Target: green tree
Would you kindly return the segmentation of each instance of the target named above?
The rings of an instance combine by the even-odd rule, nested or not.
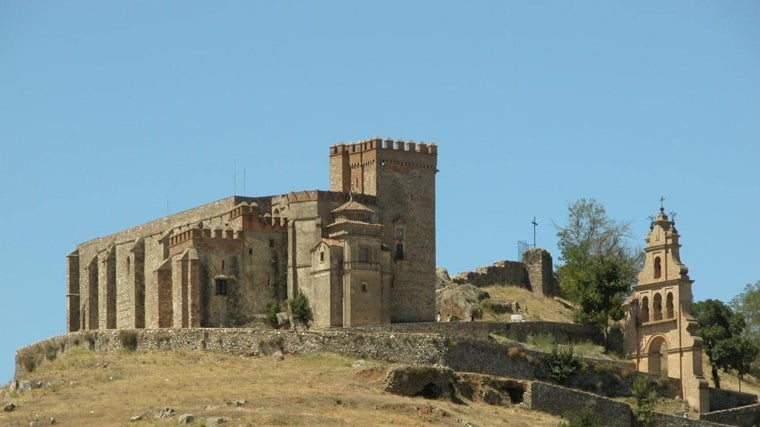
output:
[[[569,206],[567,224],[563,227],[558,227],[557,235],[562,264],[557,270],[561,291],[569,299],[577,303],[579,307],[575,314],[576,322],[599,327],[607,339],[612,323],[621,320],[624,316],[622,304],[629,293],[643,262],[643,253],[629,245],[629,224],[617,222],[607,216],[605,208],[595,200],[580,199]]]
[[[694,316],[698,323],[697,334],[702,337],[711,368],[712,377],[716,388],[720,388],[719,370],[728,371],[734,369],[742,376],[748,372],[750,363],[757,355],[757,347],[742,335],[745,325],[744,317],[734,312],[728,305],[721,301],[712,299],[694,303],[692,307]]]
[[[289,306],[292,317],[294,320],[299,321],[305,325],[307,325],[308,321],[312,319],[312,312],[308,298],[302,293],[298,293],[293,299],[289,300]]]
[[[746,327],[744,332],[747,337],[756,344],[760,344],[760,280],[752,284],[747,284],[742,292],[731,300],[730,304],[734,311],[742,315],[746,323]]]

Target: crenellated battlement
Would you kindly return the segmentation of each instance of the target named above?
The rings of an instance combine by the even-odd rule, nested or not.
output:
[[[437,155],[437,145],[433,143],[428,144],[424,142],[416,143],[412,141],[395,140],[388,138],[384,140],[381,138],[374,138],[351,143],[342,143],[330,146],[330,156],[345,154],[359,153],[377,150],[391,150],[405,152]]]
[[[170,237],[170,246],[172,247],[188,241],[197,240],[239,240],[243,238],[239,231],[227,228],[227,229],[218,228],[213,230],[209,229],[195,228],[191,228],[184,231],[178,232],[174,234]]]

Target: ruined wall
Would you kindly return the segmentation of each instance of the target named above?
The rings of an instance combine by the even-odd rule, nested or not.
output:
[[[462,284],[468,283],[477,286],[506,285],[531,289],[528,273],[525,264],[521,262],[509,261],[504,260],[495,262],[492,266],[479,267],[473,272],[465,272],[459,273],[452,278],[453,283]]]
[[[471,284],[477,286],[505,285],[528,289],[537,294],[548,296],[560,296],[559,285],[554,275],[552,258],[548,251],[540,248],[532,248],[525,253],[521,262],[503,260],[495,262],[492,266],[479,267],[473,272],[461,272],[451,278],[453,282],[459,284]]]

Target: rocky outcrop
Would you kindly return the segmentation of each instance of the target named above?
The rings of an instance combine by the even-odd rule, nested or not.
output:
[[[462,285],[450,285],[436,291],[436,305],[441,316],[441,321],[468,321],[482,318],[482,310],[478,302],[489,298],[489,294],[470,284],[464,284]]]
[[[384,384],[384,390],[390,393],[406,396],[420,396],[428,398],[446,398],[456,402],[466,399],[472,401],[478,401],[493,405],[505,405],[522,403],[527,386],[526,382],[474,373],[460,373],[443,366],[404,366],[392,367],[387,373]]]

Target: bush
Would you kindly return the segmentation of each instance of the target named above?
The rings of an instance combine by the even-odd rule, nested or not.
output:
[[[271,300],[273,301],[268,302],[266,306],[266,312],[268,321],[273,325],[276,326],[278,325],[277,313],[281,310],[278,302],[275,300]]]
[[[304,294],[300,293],[289,301],[289,305],[291,313],[293,319],[301,322],[306,325],[308,321],[312,319],[312,313],[308,299]]]
[[[633,410],[636,420],[643,426],[650,426],[654,425],[654,415],[653,413],[655,405],[659,396],[656,389],[657,385],[653,380],[646,376],[642,375],[638,375],[634,378],[632,389],[633,395],[636,401],[636,405]]]
[[[119,339],[121,344],[125,349],[134,351],[137,347],[138,340],[137,337],[137,332],[133,330],[121,330],[119,333]]]
[[[554,345],[550,354],[548,355],[546,360],[549,368],[549,372],[550,377],[559,383],[563,383],[568,379],[576,374],[581,366],[580,362],[575,355],[574,350],[572,346],[561,346]]]
[[[45,356],[48,361],[53,361],[57,356],[57,352],[55,347],[50,344],[48,344],[45,348]]]
[[[594,410],[593,406],[590,404],[579,410],[567,413],[564,417],[567,421],[560,423],[560,427],[602,427],[603,425],[600,415]]]
[[[19,357],[21,364],[27,372],[31,373],[36,369],[37,365],[33,352],[26,351],[21,354],[20,353]]]

